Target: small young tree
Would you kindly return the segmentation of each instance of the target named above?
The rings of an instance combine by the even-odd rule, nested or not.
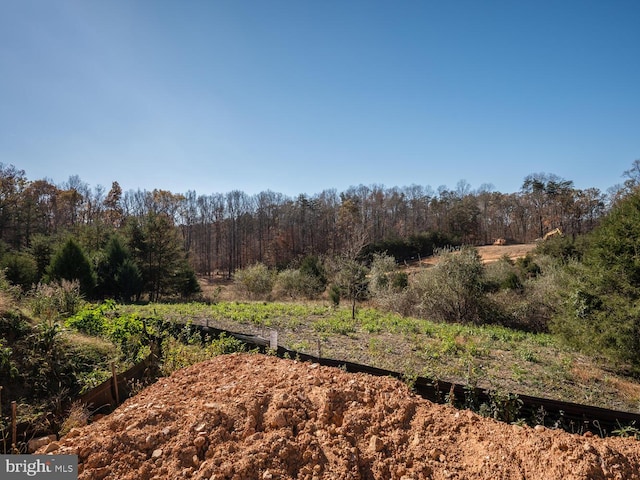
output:
[[[179,293],[184,300],[202,291],[195,273],[193,269],[186,260],[179,266],[174,279],[174,290]]]
[[[149,295],[150,301],[157,301],[162,295],[179,293],[184,284],[175,281],[180,271],[185,271],[185,253],[176,228],[171,217],[165,214],[151,212],[141,219],[130,219],[127,228],[129,247],[144,279],[144,289]]]
[[[96,295],[108,298],[119,298],[119,290],[116,279],[116,275],[119,268],[126,259],[131,257],[120,238],[114,236],[109,239],[102,255],[98,261],[96,270],[97,276]]]
[[[131,301],[134,299],[138,300],[140,297],[144,286],[144,282],[140,270],[134,261],[127,257],[117,268],[114,279],[118,289],[119,298],[124,301]]]
[[[47,273],[47,277],[48,281],[65,280],[71,281],[78,280],[81,292],[85,295],[92,296],[96,282],[93,270],[89,261],[83,250],[80,246],[73,238],[69,238],[57,251],[54,255],[49,266]]]
[[[326,288],[327,284],[327,279],[325,270],[320,259],[316,256],[308,256],[303,259],[299,269],[301,275],[300,282],[300,290],[309,298],[315,298],[322,294]]]
[[[141,273],[131,256],[130,251],[119,236],[114,236],[109,239],[102,257],[98,262],[97,271],[97,281],[96,294],[105,298],[112,298],[120,300],[129,301],[134,297],[139,298],[144,285]]]
[[[356,260],[347,258],[338,259],[338,268],[335,281],[340,288],[342,295],[350,301],[352,309],[352,319],[355,319],[357,302],[365,299],[368,294],[368,281],[367,276],[368,272],[368,268]]]
[[[47,268],[51,262],[52,252],[53,252],[52,241],[52,237],[40,234],[37,234],[31,237],[31,243],[29,250],[36,263],[36,275],[37,279],[36,283],[40,281],[45,276]]]

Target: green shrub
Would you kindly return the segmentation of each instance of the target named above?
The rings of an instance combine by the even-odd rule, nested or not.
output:
[[[37,267],[35,259],[30,255],[26,253],[16,252],[12,252],[4,255],[2,259],[2,267],[4,268],[6,277],[12,284],[19,286],[24,290],[27,290],[37,283],[39,279],[37,273]]]
[[[161,369],[162,375],[169,375],[175,371],[209,359],[219,355],[246,351],[246,347],[241,341],[222,333],[218,338],[206,340],[205,345],[198,343],[184,343],[171,336],[166,337],[163,342],[162,349],[163,355]]]
[[[245,344],[239,340],[222,332],[217,339],[211,339],[206,346],[205,349],[209,355],[214,356],[239,352],[245,352],[246,348]]]
[[[528,254],[524,257],[518,258],[516,261],[516,265],[520,271],[520,275],[524,278],[533,278],[540,274],[541,270],[540,266],[536,263],[531,255]]]
[[[370,269],[370,275],[369,290],[374,297],[386,294],[395,287],[392,286],[392,278],[396,270],[396,262],[394,258],[385,254],[374,253]]]
[[[247,292],[251,298],[267,298],[272,291],[276,278],[273,272],[269,270],[267,266],[261,263],[258,263],[254,265],[237,271],[234,276],[234,282]]]
[[[587,246],[586,236],[582,236],[575,239],[571,236],[556,236],[539,243],[536,248],[536,253],[538,254],[550,256],[558,260],[567,261],[572,259],[579,260],[581,259]]]
[[[341,291],[340,286],[334,283],[330,285],[329,292],[329,298],[332,303],[333,306],[335,307],[339,306],[341,297]]]
[[[325,268],[318,257],[314,256],[306,256],[303,260],[300,266],[299,271],[301,275],[301,282],[300,287],[303,294],[310,299],[316,298],[323,293],[327,285],[327,280]]]
[[[488,264],[485,268],[485,290],[493,292],[500,290],[521,290],[523,287],[522,282],[518,273],[518,269],[514,266],[514,262],[507,256],[505,255],[495,262]]]
[[[458,252],[450,252],[443,254],[437,265],[416,275],[412,288],[418,302],[417,307],[418,313],[424,317],[447,322],[474,323],[482,323],[490,320],[486,299],[484,295],[484,268],[477,251],[472,248],[464,248]]]
[[[134,363],[141,360],[147,351],[146,347],[147,341],[145,334],[145,326],[143,321],[135,312],[134,314],[120,315],[113,318],[106,322],[105,334],[109,340],[120,347],[124,360]]]
[[[504,290],[522,290],[523,286],[518,275],[514,272],[510,272],[502,281],[500,284],[500,288]]]
[[[95,307],[88,307],[77,313],[66,320],[65,325],[78,331],[90,335],[99,336],[106,333],[107,329],[105,312],[115,310],[115,302],[111,300],[108,300],[103,303]]]
[[[490,399],[488,403],[484,403],[480,406],[479,413],[484,416],[492,418],[508,423],[514,423],[518,421],[521,413],[523,402],[517,395],[512,393],[494,392],[488,392],[488,394]]]
[[[300,271],[295,269],[286,269],[278,272],[274,287],[276,292],[277,297],[297,298],[302,295],[302,290],[301,286],[302,282],[302,275]]]
[[[607,355],[612,360],[624,363],[636,372],[640,371],[640,260],[638,253],[640,244],[640,190],[635,190],[626,197],[619,201],[590,236],[581,266],[571,268],[573,279],[564,289],[566,300],[553,320],[552,331],[558,333],[570,343],[586,351],[596,352]]]
[[[317,257],[309,256],[304,259],[299,269],[286,269],[279,272],[275,281],[275,286],[276,296],[281,297],[315,299],[324,292],[327,282],[323,267]]]
[[[86,295],[92,295],[96,282],[95,276],[91,265],[84,251],[74,239],[70,238],[55,253],[47,270],[47,276],[49,281],[61,281],[63,280],[79,282],[81,292]]]
[[[8,378],[12,379],[18,376],[18,371],[17,365],[13,362],[12,358],[13,350],[8,346],[7,342],[4,338],[0,338],[0,375],[4,378]]]
[[[66,326],[88,335],[101,336],[107,339],[120,348],[123,361],[135,363],[143,358],[145,353],[149,334],[154,334],[153,330],[147,330],[144,321],[135,313],[120,315],[116,315],[116,306],[114,300],[108,300],[96,306],[86,308],[65,321]]]
[[[409,278],[407,273],[403,272],[393,272],[390,276],[390,285],[392,290],[396,291],[403,290],[408,287],[409,283]]]
[[[175,290],[183,299],[191,298],[202,291],[194,270],[187,262],[183,262],[179,267],[174,280]],[[127,275],[131,276],[131,266],[125,264],[119,274],[118,279],[127,278]]]

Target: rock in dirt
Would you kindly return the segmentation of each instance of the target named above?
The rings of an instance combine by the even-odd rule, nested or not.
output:
[[[338,369],[254,354],[237,354],[220,357],[177,372],[142,391],[110,415],[60,440],[56,454],[78,454],[80,465],[79,479],[148,480],[181,478],[231,480],[260,479],[417,479],[640,479],[640,443],[633,439],[585,437],[551,429],[518,428],[418,398],[403,383],[390,378],[346,373]]]

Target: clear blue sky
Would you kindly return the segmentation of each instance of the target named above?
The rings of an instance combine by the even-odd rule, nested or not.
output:
[[[403,1],[347,0],[0,0],[0,162],[24,169],[29,179],[49,178],[59,185],[75,174],[92,187],[118,181],[125,190],[163,188],[180,194],[192,189],[201,195],[238,189],[250,194],[269,189],[292,196],[361,184],[391,187],[415,184],[453,188],[464,178],[475,189],[488,182],[504,193],[518,191],[526,174],[548,172],[572,181],[579,188],[596,187],[604,190],[623,181],[621,175],[640,154],[640,0],[605,0]]]

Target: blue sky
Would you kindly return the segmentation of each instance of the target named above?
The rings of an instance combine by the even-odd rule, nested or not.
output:
[[[340,192],[352,185],[408,186],[412,184],[453,187],[464,179],[475,189],[486,183],[505,193],[518,191],[526,174],[546,172],[574,181],[576,187],[606,189],[623,181],[621,175],[640,154],[640,2],[633,0],[494,1],[258,0],[0,0],[0,162],[24,169],[29,179],[49,178],[59,185],[75,174],[92,187],[118,181],[125,190],[163,188],[179,194],[194,189],[199,195],[238,189],[250,194],[271,190],[292,196],[335,188]]]

